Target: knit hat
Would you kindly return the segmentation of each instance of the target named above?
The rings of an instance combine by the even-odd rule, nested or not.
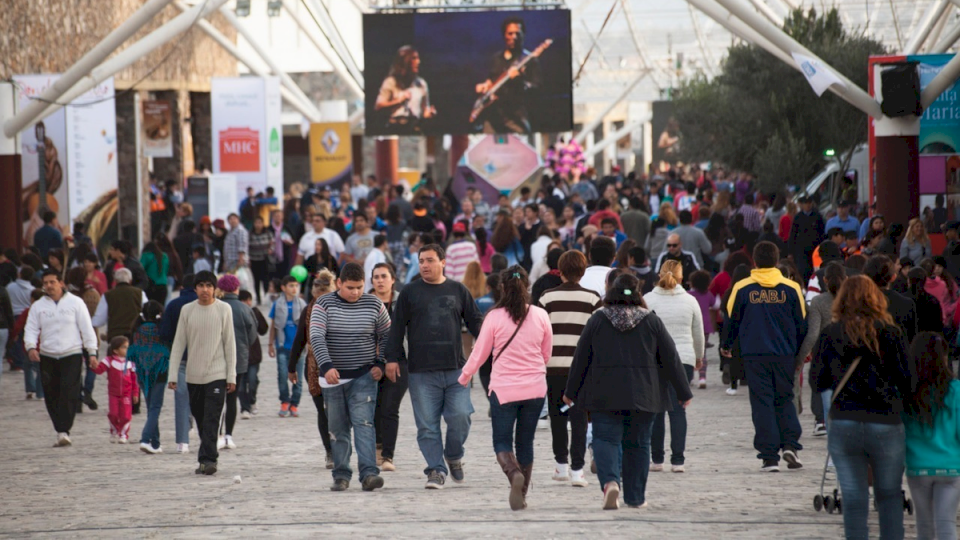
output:
[[[227,274],[218,279],[217,288],[225,292],[230,293],[235,292],[240,288],[240,283],[237,277],[231,274]]]

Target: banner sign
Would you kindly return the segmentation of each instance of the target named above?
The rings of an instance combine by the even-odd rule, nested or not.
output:
[[[279,78],[241,77],[237,78],[213,78],[211,86],[211,117],[213,148],[213,173],[229,173],[236,178],[236,191],[239,197],[243,197],[247,188],[252,187],[255,192],[263,192],[268,185],[282,193],[282,134],[280,120]],[[241,201],[237,198],[233,203],[234,212]]]
[[[142,102],[142,115],[141,130],[142,152],[145,157],[173,158],[172,127],[172,109],[169,101],[161,100],[147,100]]]
[[[309,138],[311,178],[314,184],[336,184],[343,181],[349,181],[352,174],[352,148],[349,122],[333,122],[331,123],[311,123]]]
[[[960,94],[960,83],[954,82],[924,111],[920,119],[920,131],[918,144],[921,154],[954,154],[960,152],[960,118],[957,114],[957,104]],[[919,62],[919,69],[921,88],[925,88],[954,56],[947,54],[936,54],[934,55],[907,55],[906,60]]]

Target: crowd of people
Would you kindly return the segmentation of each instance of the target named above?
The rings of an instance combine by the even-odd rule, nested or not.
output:
[[[27,399],[44,398],[61,446],[69,446],[74,413],[98,408],[91,395],[98,373],[107,372],[112,441],[125,444],[142,395],[148,411],[139,446],[145,453],[161,453],[158,424],[165,386],[175,390],[177,451],[188,453],[191,417],[200,437],[197,474],[216,474],[220,450],[236,448],[236,419],[256,416],[262,336],[266,335],[268,356],[276,359],[280,417],[298,417],[304,380],[313,399],[334,491],[348,490],[354,474],[350,461],[355,448],[359,483],[366,492],[385,485],[381,473],[394,471],[400,404],[410,395],[428,490],[465,481],[464,448],[474,411],[469,388],[477,374],[487,396],[494,451],[510,488],[506,499],[513,511],[526,508],[534,465],[534,441],[539,420],[549,420],[554,480],[587,487],[586,466],[597,475],[604,509],[645,506],[649,471],[685,472],[688,407],[696,391],[707,391],[707,348],[719,347],[724,392],[732,396],[747,387],[761,472],[801,469],[803,393],[808,386],[814,437],[825,436],[842,494],[846,537],[867,537],[868,469],[883,538],[903,538],[902,476],[906,473],[921,538],[955,538],[960,492],[960,387],[953,368],[960,316],[960,222],[931,217],[893,224],[854,201],[837,201],[835,215],[822,216],[811,198],[756,190],[751,175],[691,167],[656,176],[544,176],[538,186],[490,200],[471,187],[459,198],[426,178],[409,189],[358,176],[338,189],[297,185],[282,197],[251,190],[227,221],[194,216],[175,182],[154,190],[156,234],[137,259],[129,242],[115,241],[106,254],[97,254],[78,227],[65,239],[51,214],[25,253],[7,249],[0,258],[0,331],[12,369],[23,369]],[[941,255],[934,255],[929,233],[938,226],[948,241]],[[101,338],[108,353],[98,361]],[[671,455],[665,453],[668,420]]]

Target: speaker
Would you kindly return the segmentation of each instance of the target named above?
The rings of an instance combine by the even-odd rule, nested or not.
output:
[[[920,116],[922,112],[920,98],[921,90],[918,66],[919,62],[911,61],[892,64],[884,64],[881,73],[882,96],[881,109],[884,114],[889,117],[901,117],[911,115]]]

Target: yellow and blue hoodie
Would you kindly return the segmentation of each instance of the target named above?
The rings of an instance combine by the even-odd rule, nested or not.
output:
[[[778,268],[752,269],[750,277],[735,283],[725,309],[729,316],[730,329],[722,346],[727,349],[731,348],[735,340],[739,337],[740,352],[742,357],[794,358],[798,352],[807,330],[806,321],[806,306],[800,286],[795,282],[784,277]]]

